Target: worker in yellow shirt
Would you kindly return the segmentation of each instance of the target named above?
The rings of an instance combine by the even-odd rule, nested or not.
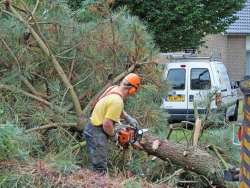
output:
[[[133,95],[137,92],[140,85],[141,79],[137,74],[130,73],[122,80],[119,86],[113,86],[106,90],[99,98],[93,109],[90,119],[90,121],[85,127],[84,131],[84,135],[87,145],[87,149],[88,157],[91,163],[93,170],[100,173],[105,174],[107,171],[107,162],[108,142],[108,138],[115,139],[116,135],[114,127],[114,124],[120,120],[121,116],[131,125],[137,126],[138,122],[124,111],[124,100],[129,96]]]

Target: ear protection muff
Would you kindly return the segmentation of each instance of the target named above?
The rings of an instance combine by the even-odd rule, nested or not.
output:
[[[130,96],[131,95],[134,95],[137,91],[137,87],[136,87],[132,85],[131,86],[131,87],[128,92]]]

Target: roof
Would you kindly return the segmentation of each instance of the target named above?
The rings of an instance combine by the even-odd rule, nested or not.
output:
[[[226,31],[227,34],[250,34],[250,0],[246,0],[245,5],[242,10],[239,11],[235,14],[238,18],[234,23],[230,25]]]

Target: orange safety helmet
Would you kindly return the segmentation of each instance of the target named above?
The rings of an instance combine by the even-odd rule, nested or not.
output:
[[[136,93],[140,85],[141,79],[138,75],[134,73],[131,73],[127,75],[124,79],[130,84],[127,85],[132,86],[129,90],[129,95],[132,95]]]

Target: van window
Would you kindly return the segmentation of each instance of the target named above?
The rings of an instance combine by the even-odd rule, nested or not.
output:
[[[169,69],[167,77],[167,79],[170,83],[172,87],[172,89],[179,90],[184,90],[185,88],[185,81],[186,73],[185,69],[180,69],[181,68],[177,69]]]
[[[208,69],[206,68],[195,68],[191,69],[191,89],[196,90],[201,90],[210,89],[211,87],[210,75]]]

